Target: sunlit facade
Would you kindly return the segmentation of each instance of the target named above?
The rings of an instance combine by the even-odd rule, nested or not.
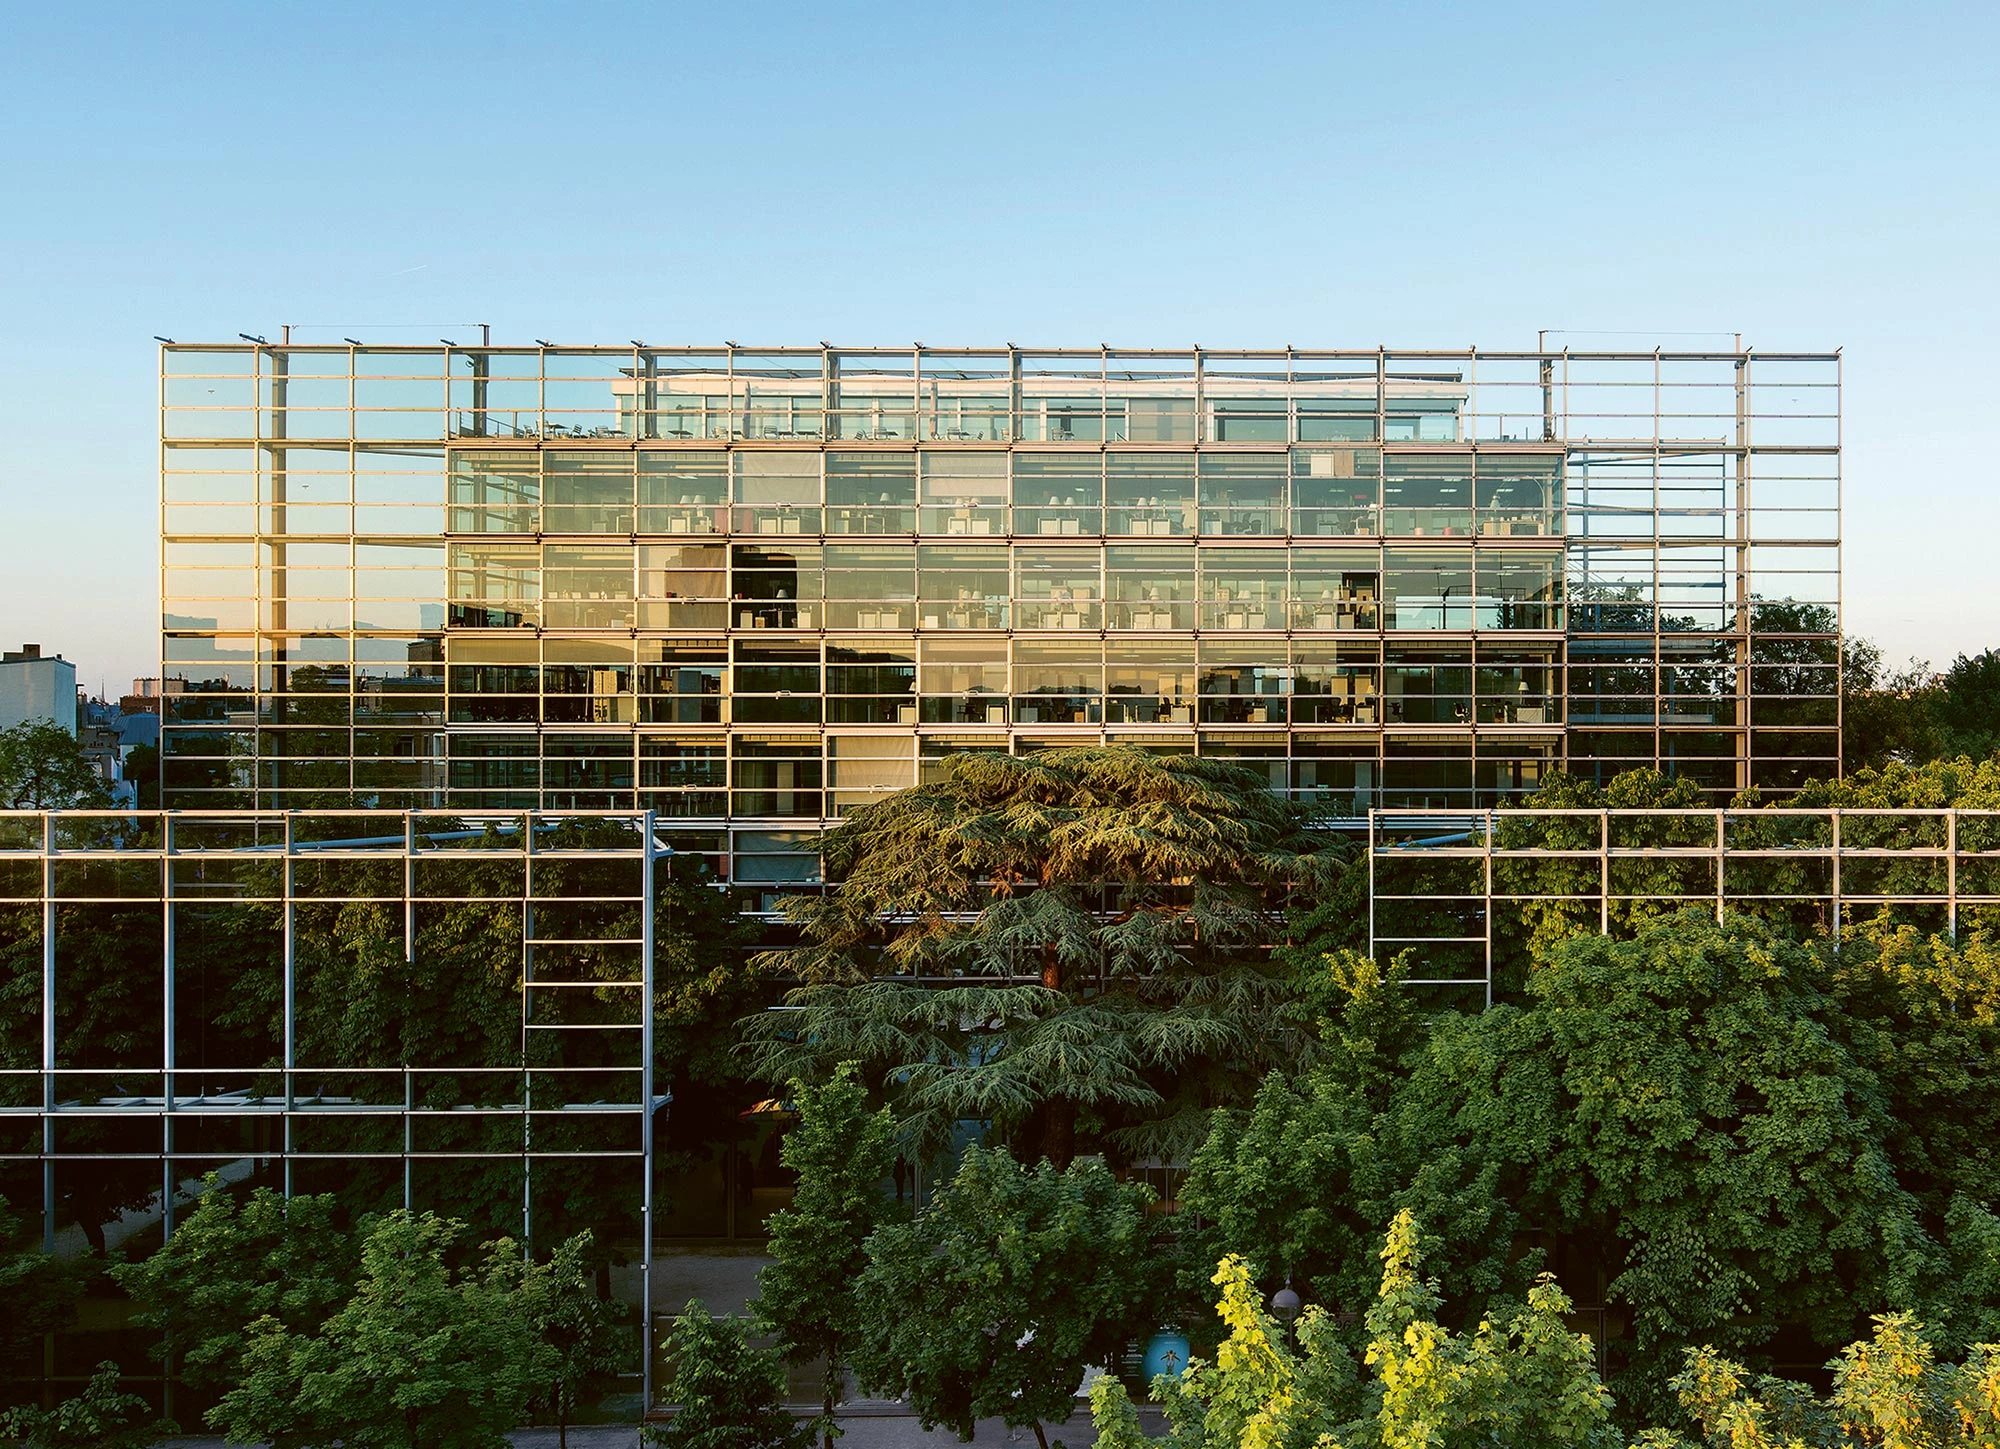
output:
[[[651,810],[746,883],[790,879],[806,832],[958,752],[1117,740],[1252,761],[1279,788],[1346,810],[1483,806],[1534,786],[1552,766],[1598,774],[1646,764],[1696,778],[1715,799],[1838,770],[1839,357],[1757,353],[1029,351],[175,344],[162,349],[164,674],[187,682],[165,719],[165,804],[187,809],[364,807]]]

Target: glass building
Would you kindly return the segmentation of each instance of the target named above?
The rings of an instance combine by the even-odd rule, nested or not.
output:
[[[162,351],[163,674],[186,684],[164,719],[165,804],[171,808],[651,810],[746,885],[796,878],[807,833],[957,751],[1123,741],[1253,761],[1278,788],[1346,809],[1477,807],[1532,788],[1552,766],[1601,775],[1644,764],[1696,779],[1717,803],[1750,785],[1777,789],[1838,770],[1840,364],[1838,354],[753,348],[290,345],[166,345]]]

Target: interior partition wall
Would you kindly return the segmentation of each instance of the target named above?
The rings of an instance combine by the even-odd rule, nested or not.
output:
[[[1696,779],[1719,803],[1745,787],[1778,790],[1839,769],[1839,356],[1753,352],[1221,351],[315,346],[169,344],[162,352],[164,799],[182,808],[652,808],[720,833],[814,826],[957,750],[1123,740],[1265,761],[1275,786],[1342,811],[1500,803],[1560,765],[1593,776],[1644,764]]]
[[[643,1374],[642,1319],[650,1260],[652,1134],[666,1103],[652,1081],[653,862],[669,852],[646,813],[567,815],[302,811],[199,814],[0,813],[0,1127],[0,1197],[50,1252],[145,1252],[156,1246],[217,1178],[232,1189],[334,1194],[350,1217],[401,1207],[467,1219],[476,1241],[506,1235],[541,1253],[582,1228],[592,1231],[614,1295],[631,1307],[630,1374]],[[158,1372],[138,1331],[108,1328],[110,1309],[55,1340],[54,1378],[81,1381],[107,1355],[144,1379]]]

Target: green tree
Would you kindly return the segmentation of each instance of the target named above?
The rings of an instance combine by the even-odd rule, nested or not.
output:
[[[519,1290],[522,1311],[549,1352],[545,1361],[548,1377],[537,1398],[555,1417],[560,1449],[567,1449],[567,1430],[570,1419],[589,1385],[615,1372],[617,1365],[617,1338],[614,1308],[597,1291],[596,1275],[590,1263],[591,1235],[587,1230],[559,1244],[546,1263],[527,1266]]]
[[[21,1449],[149,1449],[161,1435],[178,1432],[173,1424],[156,1419],[144,1398],[120,1389],[120,1373],[114,1362],[101,1362],[81,1394],[62,1401],[52,1411],[23,1406],[0,1414],[0,1438],[15,1444]]]
[[[125,780],[133,785],[136,797],[135,808],[142,811],[160,809],[160,753],[157,745],[141,744],[133,747],[125,758],[122,772]]]
[[[1417,1275],[1421,1259],[1416,1221],[1404,1211],[1389,1229],[1379,1292],[1367,1315],[1366,1384],[1358,1382],[1352,1355],[1339,1344],[1323,1308],[1308,1306],[1296,1326],[1296,1349],[1260,1305],[1242,1260],[1225,1257],[1212,1281],[1224,1291],[1216,1309],[1230,1331],[1211,1362],[1196,1358],[1181,1374],[1156,1377],[1153,1392],[1172,1426],[1164,1449],[1463,1449],[1492,1445],[1578,1446],[1606,1449],[1617,1442],[1610,1424],[1611,1399],[1595,1372],[1591,1341],[1566,1327],[1571,1302],[1544,1274],[1504,1321],[1480,1321],[1470,1333],[1455,1333],[1437,1322],[1438,1289]],[[1122,1386],[1108,1379],[1093,1388],[1093,1415],[1101,1431],[1097,1449],[1147,1449]]]
[[[865,1320],[854,1362],[864,1385],[910,1400],[926,1429],[943,1424],[970,1441],[976,1419],[997,1415],[1013,1426],[1030,1426],[1045,1449],[1044,1421],[1066,1418],[1087,1364],[1108,1364],[1144,1316],[1150,1280],[1144,1188],[1118,1183],[1099,1162],[1079,1161],[1060,1171],[1047,1162],[1025,1169],[1004,1152],[968,1148],[957,1173],[913,1223],[884,1226],[868,1242],[870,1262],[856,1289]]]
[[[313,1334],[289,1332],[274,1316],[253,1323],[242,1356],[241,1378],[207,1417],[211,1425],[238,1442],[266,1441],[273,1449],[313,1449],[339,1440],[352,1449],[499,1449],[539,1388],[551,1379],[553,1357],[520,1307],[520,1248],[504,1239],[487,1245],[483,1260],[471,1271],[453,1271],[446,1260],[463,1228],[455,1221],[397,1212],[379,1221],[362,1244],[362,1273],[354,1295]]]
[[[134,1322],[163,1334],[156,1351],[171,1369],[177,1357],[182,1377],[193,1386],[219,1389],[238,1382],[252,1323],[274,1324],[289,1334],[313,1336],[351,1293],[360,1267],[356,1241],[341,1228],[334,1197],[299,1195],[288,1200],[260,1187],[239,1204],[232,1192],[211,1174],[204,1195],[157,1251],[140,1261],[112,1266],[111,1275],[135,1302]]]
[[[1959,655],[1945,672],[1940,682],[1942,696],[1935,704],[1935,715],[1943,740],[1942,754],[1987,758],[2000,751],[2000,647],[1973,656]]]
[[[741,1323],[712,1317],[698,1298],[688,1304],[665,1347],[673,1369],[674,1414],[666,1425],[648,1424],[645,1442],[654,1449],[804,1449],[812,1440],[811,1426],[799,1422],[782,1406],[783,1370],[776,1355],[751,1348]]]
[[[0,1314],[0,1381],[30,1375],[39,1370],[39,1354],[44,1336],[70,1324],[92,1266],[87,1261],[58,1259],[22,1241],[21,1225],[4,1198],[0,1198],[0,1302],[7,1310]]]
[[[1671,1357],[1705,1339],[1758,1348],[1784,1326],[1798,1326],[1824,1344],[1842,1341],[1868,1306],[1912,1301],[1938,1260],[1884,1147],[1892,1126],[1880,1081],[1825,1026],[1833,1009],[1820,956],[1751,920],[1720,925],[1693,909],[1624,941],[1582,936],[1559,944],[1529,981],[1529,1008],[1500,1007],[1478,1018],[1440,1018],[1404,1090],[1376,1128],[1406,1155],[1404,1200],[1439,1223],[1482,1198],[1508,1205],[1494,1229],[1535,1222],[1555,1225],[1574,1272],[1602,1276],[1606,1301],[1630,1305],[1635,1331],[1619,1397],[1642,1412],[1656,1405]],[[1468,1239],[1464,1228],[1446,1229],[1457,1257]],[[1485,1239],[1487,1264],[1505,1237]]]
[[[868,1263],[867,1240],[888,1214],[880,1183],[893,1169],[895,1126],[889,1110],[867,1111],[867,1095],[852,1064],[843,1064],[823,1087],[795,1081],[790,1087],[800,1118],[780,1145],[781,1162],[798,1175],[792,1205],[769,1218],[767,1251],[774,1261],[761,1272],[753,1314],[777,1338],[776,1351],[795,1363],[823,1359],[823,1411],[816,1424],[827,1449],[838,1432],[834,1412],[843,1392],[848,1353],[859,1334],[862,1315],[856,1286]]]
[[[76,737],[48,719],[26,721],[0,731],[0,806],[10,809],[102,809],[111,805],[109,791],[84,755]]]
[[[1940,1364],[1919,1320],[1907,1314],[1877,1315],[1872,1337],[1852,1343],[1827,1365],[1833,1379],[1831,1395],[1817,1399],[1806,1385],[1750,1373],[1712,1348],[1690,1349],[1684,1370],[1672,1380],[1681,1408],[1698,1426],[1703,1444],[1719,1449],[1948,1449],[1952,1446],[1991,1446],[2000,1442],[2000,1343],[1974,1346],[1961,1365]],[[1634,1449],[1688,1449],[1687,1441],[1671,1431],[1655,1429],[1641,1436]]]
[[[746,1022],[757,1066],[767,1080],[824,1080],[840,1061],[858,1060],[925,1146],[937,1147],[960,1119],[991,1120],[1024,1160],[1067,1161],[1084,1141],[1176,1156],[1200,1141],[1212,1106],[1246,1100],[1265,1070],[1285,1060],[1306,1040],[1277,1015],[1288,994],[1287,972],[1269,959],[1289,891],[1322,888],[1338,872],[1337,851],[1263,776],[1226,760],[1157,756],[1135,746],[1047,751],[1023,758],[981,753],[945,759],[940,778],[858,811],[821,838],[831,891],[790,903],[804,942],[761,958],[763,966],[805,982],[787,998],[794,1010]]]

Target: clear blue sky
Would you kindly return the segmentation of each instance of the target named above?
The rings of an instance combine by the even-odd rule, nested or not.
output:
[[[1848,626],[1933,661],[2000,642],[1994,426],[2000,6],[1360,4],[452,5],[406,4],[11,6],[0,62],[0,641],[37,640],[113,684],[155,670],[155,332],[189,340],[306,323],[409,327],[426,339],[489,321],[497,339],[1126,345],[1527,346],[1540,328],[1627,333],[1621,342],[1740,332],[1753,347],[1846,349]]]

